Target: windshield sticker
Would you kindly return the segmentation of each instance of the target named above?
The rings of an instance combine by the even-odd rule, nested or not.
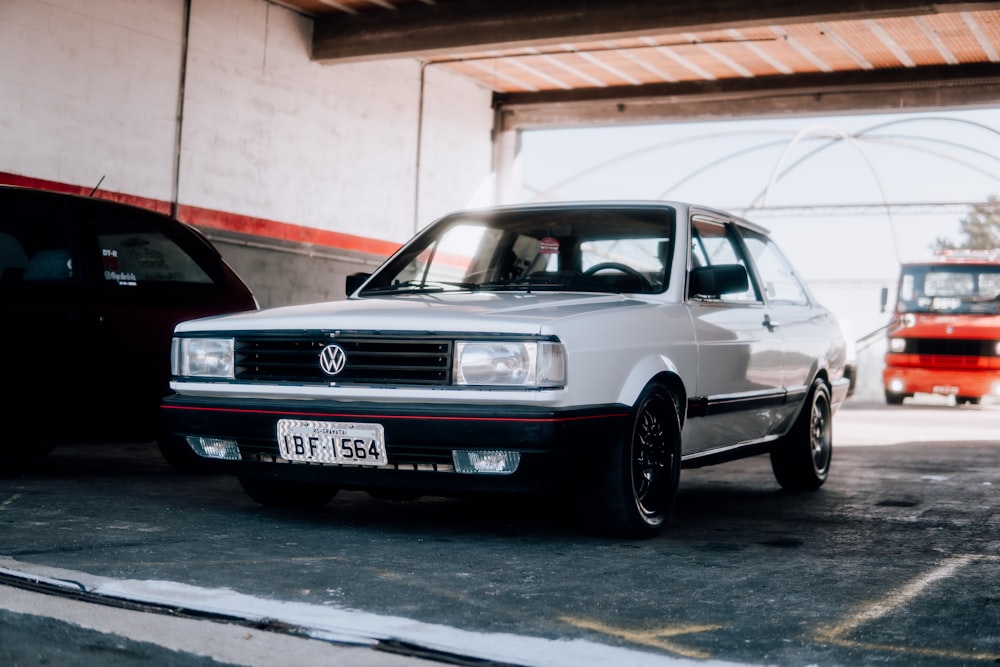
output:
[[[120,268],[117,250],[111,249],[102,249],[104,273],[105,280],[117,282],[119,285],[128,286],[136,286],[138,281],[134,272],[121,272]]]

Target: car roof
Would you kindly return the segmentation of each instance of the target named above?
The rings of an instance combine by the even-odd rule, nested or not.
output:
[[[16,196],[48,200],[85,203],[89,206],[104,206],[121,208],[152,215],[171,220],[176,220],[165,213],[153,209],[98,195],[89,195],[13,185],[0,184],[0,196],[12,194]]]
[[[616,209],[647,210],[672,210],[685,214],[692,212],[729,219],[741,225],[765,235],[770,235],[770,230],[759,224],[727,211],[711,206],[676,200],[649,200],[609,199],[607,200],[575,200],[536,202],[509,204],[456,210],[440,217],[439,220],[455,217],[523,212],[564,211],[596,209],[611,210]]]

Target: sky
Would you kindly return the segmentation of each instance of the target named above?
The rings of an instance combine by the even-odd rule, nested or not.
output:
[[[675,199],[726,209],[766,226],[821,300],[850,322],[858,334],[880,326],[887,317],[879,309],[879,289],[894,286],[900,262],[928,258],[938,236],[960,240],[959,222],[969,210],[965,207],[884,208],[883,204],[922,204],[983,201],[992,195],[1000,197],[1000,108],[903,114],[876,114],[701,122],[527,131],[522,138],[523,201],[599,199]],[[880,205],[874,208],[843,210],[844,205]]]

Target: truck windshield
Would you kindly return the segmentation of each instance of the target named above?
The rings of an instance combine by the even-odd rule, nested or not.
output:
[[[974,265],[943,266],[939,265],[914,265],[903,267],[899,287],[897,311],[901,313],[975,313],[980,314],[1000,312],[1000,266]]]

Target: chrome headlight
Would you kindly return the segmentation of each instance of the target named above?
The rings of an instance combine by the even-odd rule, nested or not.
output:
[[[566,377],[565,351],[562,344],[552,341],[456,341],[453,374],[455,385],[518,387],[537,387],[552,388],[564,386]]]
[[[235,366],[234,359],[234,340],[230,338],[176,338],[172,340],[171,357],[172,375],[195,377],[233,379]]]

